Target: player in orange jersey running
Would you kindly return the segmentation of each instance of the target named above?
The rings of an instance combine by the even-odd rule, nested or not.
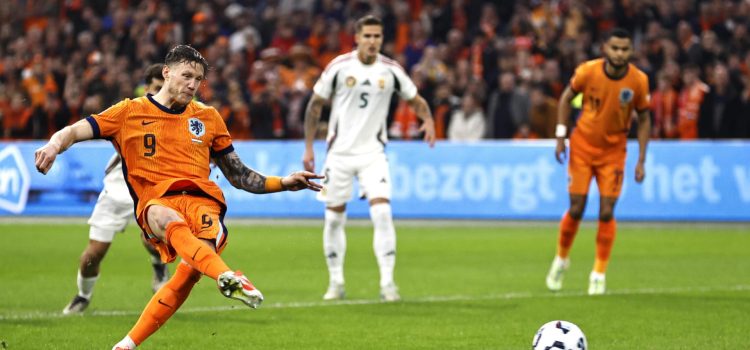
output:
[[[232,141],[222,118],[215,109],[192,100],[207,71],[208,63],[193,47],[179,44],[167,53],[163,68],[164,86],[157,94],[120,102],[101,113],[82,120],[55,133],[47,144],[36,151],[36,167],[43,175],[49,171],[57,155],[79,141],[103,137],[111,141],[122,158],[124,174],[135,203],[137,221],[150,241],[160,253],[163,262],[171,262],[178,256],[182,258],[172,278],[153,296],[133,328],[113,349],[134,349],[166,322],[187,298],[192,288],[203,273],[216,281],[223,296],[239,300],[253,308],[259,307],[264,297],[241,272],[231,270],[219,256],[227,242],[227,231],[223,223],[226,206],[222,190],[209,179],[210,170],[209,163],[212,159],[233,186],[254,193],[266,193],[307,189],[319,191],[322,186],[310,180],[323,177],[307,171],[295,172],[285,177],[265,176],[245,166],[232,146]]]
[[[593,270],[590,275],[588,294],[593,295],[605,293],[605,274],[616,231],[616,222],[613,215],[615,205],[620,194],[623,180],[627,138],[633,111],[638,113],[638,126],[639,157],[635,170],[635,181],[641,183],[645,175],[644,165],[650,128],[648,77],[629,61],[633,55],[632,39],[626,30],[617,28],[613,30],[603,45],[604,58],[585,62],[578,67],[561,97],[558,107],[557,143],[555,155],[559,163],[563,163],[566,149],[565,141],[571,100],[579,93],[583,93],[583,106],[582,113],[570,138],[569,181],[570,207],[561,220],[557,251],[546,280],[548,288],[555,291],[562,288],[563,275],[569,265],[568,253],[572,245],[585,209],[588,191],[592,177],[596,179],[600,195],[599,223],[596,241],[596,256]]]

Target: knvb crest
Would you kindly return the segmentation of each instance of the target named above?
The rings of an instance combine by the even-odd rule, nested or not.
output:
[[[20,150],[16,147],[11,145],[0,150],[0,210],[5,210],[15,214],[19,214],[23,212],[26,205],[30,183],[30,176],[27,167],[23,160]]]
[[[202,121],[196,118],[189,118],[188,121],[188,126],[190,133],[196,137],[200,137],[204,135],[205,133],[205,126]]]
[[[634,94],[633,90],[632,90],[628,88],[624,88],[620,90],[619,99],[621,104],[628,104],[633,100]]]

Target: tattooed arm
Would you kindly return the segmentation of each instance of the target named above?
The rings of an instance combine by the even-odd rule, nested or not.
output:
[[[222,156],[214,158],[213,160],[233,187],[253,193],[260,194],[286,190],[293,191],[308,189],[318,192],[321,188],[320,184],[310,181],[312,179],[319,179],[324,177],[307,171],[299,171],[281,178],[262,175],[256,171],[247,167],[240,159],[238,154],[233,151]],[[267,184],[267,180],[276,180],[278,185]]]
[[[305,170],[310,171],[314,171],[315,166],[314,159],[313,142],[317,133],[318,125],[321,115],[322,109],[326,101],[324,98],[313,93],[313,94],[307,106],[304,121],[305,145],[305,150],[303,156],[303,165]]]
[[[242,162],[237,153],[233,151],[222,156],[214,158],[214,162],[219,168],[230,183],[236,188],[244,190],[253,193],[266,193],[265,187],[266,181],[266,177],[255,171],[249,168]]]
[[[421,95],[417,94],[414,98],[408,101],[409,105],[413,108],[418,118],[422,119],[422,125],[419,130],[425,133],[424,140],[429,143],[430,147],[434,146],[435,138],[436,140],[434,123],[431,112],[427,103]]]

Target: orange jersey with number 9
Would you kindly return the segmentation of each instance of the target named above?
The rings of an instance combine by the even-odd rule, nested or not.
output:
[[[223,193],[217,184],[209,180],[210,170],[210,158],[226,154],[234,150],[231,139],[224,121],[216,110],[199,102],[192,101],[181,110],[172,110],[158,103],[150,95],[131,100],[126,99],[114,105],[98,115],[93,115],[87,118],[94,131],[94,138],[103,138],[111,141],[123,160],[123,171],[136,207],[136,216],[140,218],[145,205],[149,200],[161,197],[168,191],[196,190],[201,191],[225,205]]]
[[[628,69],[624,76],[616,79],[608,76],[605,70],[605,60],[601,58],[585,62],[578,67],[570,81],[570,87],[576,93],[583,93],[583,104],[582,113],[577,123],[575,132],[579,133],[591,146],[605,148],[616,146],[624,146],[627,141],[627,136],[631,123],[631,115],[633,110],[641,112],[649,108],[648,76],[632,64],[628,64]]]

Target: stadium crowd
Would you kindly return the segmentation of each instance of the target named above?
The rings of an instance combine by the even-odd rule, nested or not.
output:
[[[634,34],[635,54],[633,62],[650,76],[654,139],[750,138],[750,0],[723,1],[659,0],[552,1],[548,0],[269,0],[247,1],[69,0],[0,1],[0,134],[4,140],[46,138],[59,129],[120,100],[142,94],[141,72],[150,64],[159,62],[173,45],[187,43],[200,50],[212,66],[199,92],[200,100],[219,109],[235,139],[301,139],[304,110],[314,82],[331,58],[353,49],[353,20],[371,12],[384,20],[385,34],[384,54],[396,59],[407,70],[432,108],[439,139],[472,140],[487,138],[554,138],[558,98],[578,63],[600,56],[599,44],[608,30],[619,25]],[[393,104],[388,127],[391,139],[418,139],[418,118],[404,102]]]

